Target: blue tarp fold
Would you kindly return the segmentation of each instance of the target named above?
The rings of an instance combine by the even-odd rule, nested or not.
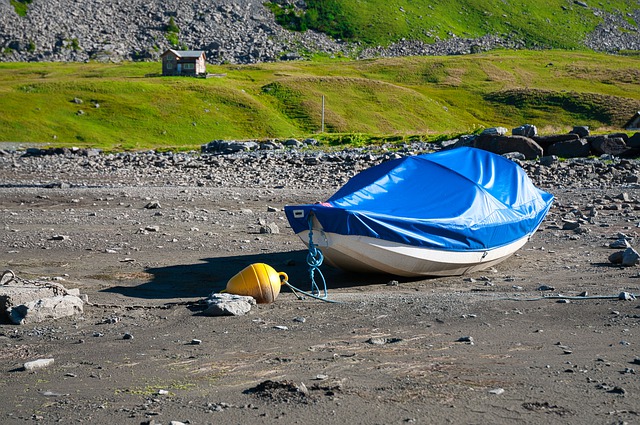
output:
[[[345,235],[362,235],[415,246],[454,251],[490,249],[505,245],[530,234],[541,224],[553,201],[552,195],[536,188],[520,166],[504,157],[474,148],[460,148],[451,150],[391,160],[357,174],[324,203],[285,207],[285,213],[295,233],[308,230],[308,215],[313,212],[325,231]]]

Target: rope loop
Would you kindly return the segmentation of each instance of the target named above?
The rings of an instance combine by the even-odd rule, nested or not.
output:
[[[313,241],[313,221],[312,214],[309,214],[308,218],[309,232],[309,242],[308,247],[309,251],[306,260],[309,267],[309,272],[311,283],[311,288],[310,293],[316,297],[322,299],[328,299],[328,294],[326,280],[319,267],[322,265],[324,257],[321,251],[317,249],[317,245]],[[320,288],[315,279],[316,271],[322,280],[322,296]]]

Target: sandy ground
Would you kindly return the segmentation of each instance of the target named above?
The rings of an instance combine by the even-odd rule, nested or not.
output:
[[[200,187],[50,188],[15,184],[0,188],[1,239],[0,264],[25,279],[56,279],[68,288],[78,288],[89,297],[83,316],[29,325],[0,325],[0,423],[168,424],[172,421],[194,424],[343,424],[460,423],[467,424],[559,423],[594,424],[640,423],[639,302],[610,299],[560,300],[537,298],[548,295],[616,296],[622,291],[640,293],[638,268],[613,266],[606,258],[614,251],[607,247],[620,231],[636,237],[638,188],[624,188],[631,199],[624,204],[614,199],[622,190],[609,191],[555,189],[556,205],[535,238],[514,256],[493,269],[468,276],[392,282],[393,277],[351,275],[323,266],[333,303],[298,298],[285,290],[273,305],[256,305],[248,315],[236,317],[205,317],[198,302],[212,292],[223,289],[228,279],[250,263],[265,262],[289,275],[291,283],[306,290],[309,284],[304,247],[287,226],[282,206],[324,200],[333,191],[254,188],[217,189]],[[595,223],[584,225],[585,233],[562,230],[561,216],[572,211],[587,211],[594,201],[608,194],[618,209],[600,209]],[[24,361],[54,357],[54,365],[31,372],[23,371]],[[259,219],[279,224],[279,234],[260,234]],[[150,201],[159,201],[160,209],[144,208]],[[68,236],[65,240],[51,240],[54,235]],[[556,289],[538,291],[543,284]]]

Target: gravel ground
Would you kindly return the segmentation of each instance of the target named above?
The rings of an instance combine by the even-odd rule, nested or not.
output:
[[[8,148],[0,156],[1,263],[22,278],[54,281],[87,294],[89,301],[82,316],[29,325],[0,325],[1,419],[3,423],[203,423],[437,423],[639,423],[639,302],[596,298],[562,302],[547,295],[617,296],[621,292],[640,293],[638,268],[610,264],[611,244],[624,233],[633,246],[640,220],[640,192],[634,180],[636,161],[572,161],[544,168],[535,162],[522,163],[537,184],[557,196],[555,204],[536,237],[513,257],[493,269],[463,277],[393,281],[393,277],[346,274],[323,265],[333,304],[299,299],[285,290],[274,304],[255,306],[248,315],[237,317],[204,317],[198,301],[225,286],[228,279],[251,262],[265,262],[288,274],[294,286],[308,287],[304,245],[293,235],[284,218],[283,205],[323,201],[356,172],[391,155],[363,151],[328,154],[271,152],[265,157],[178,155],[148,153],[90,157],[74,155],[27,157]],[[23,371],[25,361],[54,357],[54,365],[34,371]],[[276,223],[279,233],[260,233],[263,223]]]

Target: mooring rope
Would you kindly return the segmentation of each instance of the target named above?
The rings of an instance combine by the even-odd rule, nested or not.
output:
[[[338,302],[328,298],[328,292],[325,278],[320,268],[323,262],[324,257],[321,251],[317,249],[317,245],[313,241],[313,225],[312,214],[309,214],[308,220],[309,228],[309,234],[308,253],[306,259],[307,264],[309,268],[309,272],[311,284],[311,289],[307,292],[295,287],[285,280],[282,283],[289,287],[300,300],[301,297],[297,294],[300,293],[312,298],[327,302],[334,303]],[[316,273],[319,275],[322,281],[322,291],[316,282],[315,277]]]
[[[503,297],[497,298],[494,300],[515,301],[537,301],[553,299],[560,300],[598,300],[602,299],[619,300],[635,300],[640,297],[640,294],[635,294],[624,292],[619,293],[621,294],[615,295],[604,295],[582,296],[569,296],[560,294],[556,295],[551,295],[531,298],[507,297]]]

